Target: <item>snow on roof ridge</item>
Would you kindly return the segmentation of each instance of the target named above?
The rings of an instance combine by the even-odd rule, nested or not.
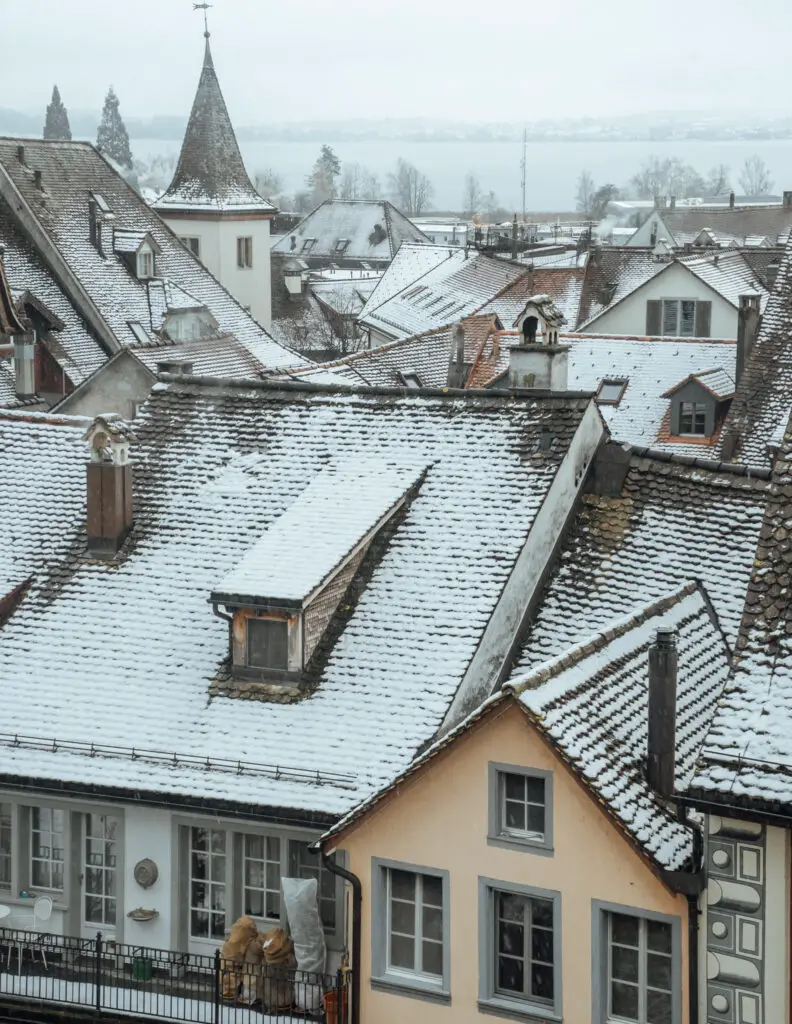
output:
[[[614,620],[610,626],[598,632],[591,637],[574,645],[559,655],[519,677],[514,678],[505,683],[503,689],[521,695],[537,686],[547,682],[569,668],[593,654],[605,648],[615,639],[625,635],[644,623],[678,604],[686,597],[697,592],[704,592],[703,585],[698,581],[691,581],[682,585],[663,597],[652,601],[620,618]]]

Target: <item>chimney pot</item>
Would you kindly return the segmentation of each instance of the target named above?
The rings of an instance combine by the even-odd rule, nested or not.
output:
[[[670,797],[674,792],[676,752],[676,700],[678,659],[675,628],[662,624],[657,630],[655,640],[649,649],[648,663],[649,677],[647,778],[651,787],[661,796]]]

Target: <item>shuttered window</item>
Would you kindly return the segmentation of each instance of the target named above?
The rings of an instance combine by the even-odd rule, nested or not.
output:
[[[650,336],[693,337],[709,337],[711,321],[711,302],[688,299],[647,300],[646,334]]]

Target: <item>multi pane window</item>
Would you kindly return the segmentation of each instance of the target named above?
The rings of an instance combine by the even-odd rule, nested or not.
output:
[[[143,250],[138,253],[138,277],[142,279],[154,277],[155,271],[155,260],[154,253],[150,250]]]
[[[224,939],[226,925],[227,855],[227,833],[223,830],[194,827],[190,829],[189,885],[190,903],[190,935],[196,938]]]
[[[645,919],[612,912],[608,917],[608,1019],[632,1022],[636,1024],[672,1024],[673,1003],[672,996],[672,929],[670,923]]]
[[[308,843],[291,841],[289,845],[290,872],[292,876],[305,879],[313,878],[317,879],[317,895],[321,920],[326,930],[336,930],[336,876],[324,866],[318,853],[312,852]]]
[[[258,918],[278,920],[280,916],[281,842],[278,837],[250,835],[243,835],[243,913]]]
[[[495,908],[494,917],[495,930],[494,945],[495,962],[494,969],[494,989],[496,994],[526,999],[536,1002],[552,1004],[555,997],[554,964],[554,906],[552,900],[515,893],[495,891],[493,895]]]
[[[66,813],[62,810],[42,807],[35,807],[30,810],[31,872],[31,883],[34,888],[63,891],[64,885],[65,831]]]
[[[288,669],[288,625],[287,621],[258,618],[247,618],[247,665],[251,667],[284,671]]]
[[[247,269],[253,267],[253,240],[252,236],[237,237],[237,264],[239,268]]]
[[[443,904],[442,879],[437,876],[395,869],[386,869],[387,887],[387,969],[431,976],[432,979],[441,979],[443,975]]]
[[[116,879],[118,832],[118,820],[114,817],[90,813],[85,815],[84,864],[85,891],[84,898],[84,918],[86,922],[113,926],[116,922]]]
[[[12,809],[10,804],[0,802],[0,888],[10,888],[12,879],[11,873],[12,867]]]
[[[508,835],[539,842],[544,841],[545,835],[545,778],[527,775],[507,773],[500,773],[501,817],[501,830]]]
[[[706,436],[707,405],[704,403],[680,402],[679,429],[680,435],[691,435]]]
[[[695,336],[695,324],[696,300],[667,299],[663,300],[662,317],[662,332],[664,336],[689,337]]]

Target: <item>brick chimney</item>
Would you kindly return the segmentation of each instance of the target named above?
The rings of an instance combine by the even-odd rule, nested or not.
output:
[[[676,749],[676,699],[678,658],[676,644],[676,632],[673,627],[661,626],[657,629],[655,642],[649,648],[648,752],[647,765],[647,778],[651,787],[661,796],[670,797],[674,792]]]
[[[739,295],[737,344],[736,349],[736,357],[735,384],[738,385],[741,379],[750,354],[757,337],[761,316],[761,296],[757,291]]]
[[[90,460],[87,464],[87,528],[88,550],[95,558],[112,559],[121,547],[133,525],[132,500],[133,473],[129,458],[129,447],[134,438],[128,427],[115,415],[97,416],[84,436],[90,447]]]

